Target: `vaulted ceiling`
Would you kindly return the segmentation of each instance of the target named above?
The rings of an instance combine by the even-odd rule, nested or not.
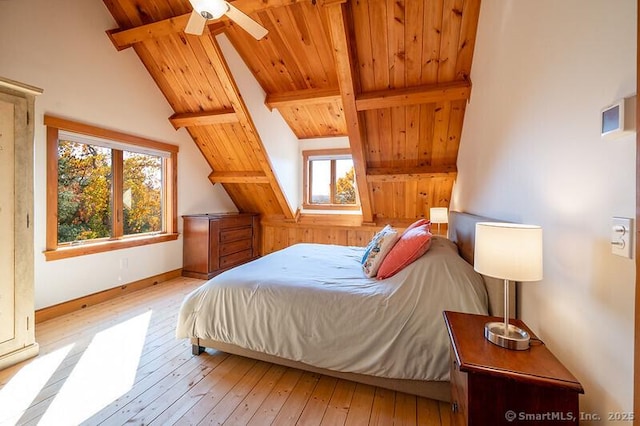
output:
[[[289,206],[253,122],[214,35],[224,31],[267,94],[266,106],[278,109],[299,139],[343,135],[349,136],[361,202],[363,224],[428,217],[429,206],[448,206],[456,173],[456,163],[466,104],[471,94],[470,72],[481,0],[238,0],[231,2],[270,31],[260,42],[225,17],[209,23],[202,37],[183,33],[192,8],[188,0],[103,0],[120,27],[108,32],[117,49],[134,49],[176,113],[169,118],[176,128],[185,127],[213,170],[210,181],[223,184],[240,211],[257,211],[269,216],[293,219],[295,206]]]

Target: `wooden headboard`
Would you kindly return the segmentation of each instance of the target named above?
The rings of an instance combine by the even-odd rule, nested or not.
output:
[[[473,266],[473,261],[475,242],[475,224],[478,222],[497,222],[498,220],[462,212],[452,211],[449,214],[449,239],[457,245],[461,256],[469,263]],[[489,299],[489,311],[490,315],[500,316],[504,315],[504,281],[499,279],[483,276]],[[515,317],[517,312],[516,301],[516,284],[511,282],[509,292],[509,311],[511,317]]]

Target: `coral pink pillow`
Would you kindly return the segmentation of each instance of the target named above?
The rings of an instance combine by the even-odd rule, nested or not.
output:
[[[384,259],[378,270],[377,275],[377,279],[384,279],[392,276],[407,266],[426,253],[430,247],[432,235],[429,230],[429,224],[421,224],[406,230]]]

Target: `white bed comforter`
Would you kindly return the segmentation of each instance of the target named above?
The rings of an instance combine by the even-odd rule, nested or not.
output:
[[[365,278],[360,263],[364,248],[314,244],[298,244],[263,257],[218,275],[188,295],[181,306],[177,329],[177,338],[196,337],[217,340],[326,369],[392,378],[427,380],[448,380],[449,345],[442,310],[487,314],[487,296],[482,278],[458,255],[456,246],[444,238],[434,238],[431,248],[424,256],[394,276],[384,280]]]

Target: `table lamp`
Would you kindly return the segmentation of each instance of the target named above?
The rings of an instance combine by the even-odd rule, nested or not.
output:
[[[440,223],[444,223],[448,224],[448,208],[444,207],[430,207],[430,220],[433,225],[434,222],[437,226],[438,235],[440,235]]]
[[[509,281],[525,282],[541,280],[543,276],[542,245],[542,228],[538,226],[521,224],[490,222],[478,222],[475,228],[474,270],[482,274],[504,280],[504,322],[490,322],[485,325],[485,338],[495,344],[505,348],[517,350],[526,350],[529,346],[529,333],[509,323]]]

